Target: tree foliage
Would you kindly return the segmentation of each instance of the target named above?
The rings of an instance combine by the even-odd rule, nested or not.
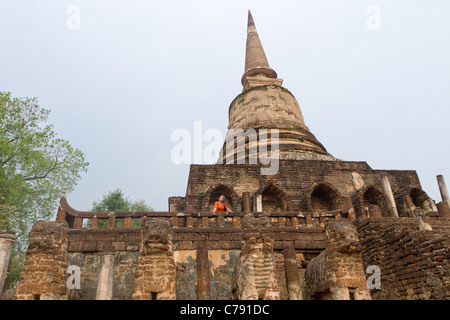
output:
[[[120,189],[116,189],[116,190],[108,192],[107,194],[104,194],[102,200],[98,201],[93,201],[93,206],[91,211],[96,212],[150,212],[154,209],[142,200],[130,200]],[[99,228],[106,226],[106,220],[99,220]],[[139,226],[138,224],[134,223],[131,227]],[[122,222],[115,222],[119,224]],[[119,227],[121,225],[116,225]]]
[[[28,231],[35,222],[40,219],[50,219],[56,212],[59,198],[71,192],[80,178],[82,172],[86,172],[88,164],[83,153],[78,149],[73,148],[68,141],[58,138],[52,125],[46,123],[51,111],[40,107],[36,98],[13,98],[9,92],[0,92],[0,228],[15,231],[17,236],[16,250],[23,253],[26,246]]]
[[[17,209],[13,206],[12,206],[5,204],[5,198],[1,197],[0,198],[0,231],[2,230],[9,231],[13,230],[12,222],[12,218],[17,215]]]
[[[153,211],[153,208],[145,203],[145,201],[141,200],[137,200],[133,201],[126,197],[121,189],[117,189],[109,192],[103,195],[102,201],[93,201],[93,206],[91,211],[96,212],[149,212]]]

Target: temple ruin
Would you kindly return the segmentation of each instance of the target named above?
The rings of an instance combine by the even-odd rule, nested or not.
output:
[[[438,177],[443,202],[435,203],[422,188],[416,170],[375,170],[365,162],[343,161],[332,156],[307,127],[298,102],[292,93],[282,86],[283,82],[269,65],[252,16],[249,11],[245,69],[242,78],[243,91],[230,104],[227,140],[215,165],[191,165],[185,196],[168,198],[169,212],[85,212],[74,209],[62,197],[55,221],[38,221],[30,233],[30,243],[20,281],[12,299],[125,300],[307,300],[450,299],[450,202],[443,177]],[[5,278],[13,235],[4,233],[0,237],[0,281]],[[220,195],[225,195],[234,212],[218,216],[217,226],[211,208]],[[69,266],[77,266],[81,283],[78,287],[68,285]],[[276,172],[262,172],[272,166],[277,160]],[[107,220],[104,228],[99,220]]]

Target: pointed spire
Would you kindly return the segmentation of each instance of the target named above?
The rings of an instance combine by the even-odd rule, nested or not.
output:
[[[242,78],[242,82],[243,86],[246,86],[247,79],[248,77],[269,78],[277,79],[277,74],[274,70],[270,68],[267,58],[262,45],[256,29],[255,24],[251,13],[249,9],[248,16],[247,41],[246,49],[245,72]]]

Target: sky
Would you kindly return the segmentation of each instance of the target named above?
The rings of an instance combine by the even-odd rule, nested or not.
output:
[[[228,123],[228,109],[231,102],[243,90],[240,80],[244,72],[247,15],[250,8],[270,65],[299,102],[307,127],[334,157],[348,161],[365,161],[374,169],[417,170],[424,191],[437,202],[442,201],[435,176],[443,174],[450,188],[450,40],[450,1],[388,0],[280,0],[276,1],[216,0],[201,1],[107,0],[0,0],[0,91],[8,91],[15,97],[36,97],[42,107],[52,110],[49,121],[59,136],[84,152],[90,165],[73,191],[67,195],[68,203],[77,210],[87,210],[106,193],[119,188],[132,200],[143,200],[157,211],[168,211],[168,197],[185,196],[190,164],[175,164],[171,154],[176,143],[171,138],[174,131],[185,128],[194,135],[195,122],[201,121],[203,130],[217,129],[225,134]]]

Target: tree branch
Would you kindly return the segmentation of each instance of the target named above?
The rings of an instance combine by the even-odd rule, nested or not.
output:
[[[30,181],[34,180],[43,179],[47,178],[47,177],[51,172],[57,168],[58,163],[56,162],[45,174],[41,176],[37,176],[35,173],[34,176],[25,178],[24,176],[24,181]]]
[[[15,155],[10,155],[9,157],[0,164],[0,168],[1,167],[3,168],[14,156]]]

